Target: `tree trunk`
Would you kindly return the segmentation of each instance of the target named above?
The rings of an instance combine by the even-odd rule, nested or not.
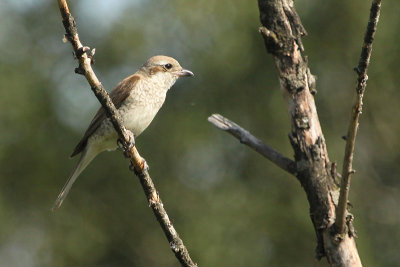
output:
[[[290,141],[294,150],[297,174],[296,175],[306,193],[310,206],[310,214],[316,233],[318,242],[317,251],[317,259],[326,256],[331,266],[362,266],[352,232],[348,231],[343,235],[338,236],[334,230],[335,214],[339,192],[339,188],[336,181],[336,165],[331,163],[329,159],[325,141],[319,121],[314,99],[315,91],[315,78],[311,73],[308,67],[307,58],[302,55],[304,49],[301,40],[306,33],[294,8],[292,0],[259,0],[260,19],[263,26],[260,29],[268,53],[272,54],[278,71],[281,89],[285,92],[291,124]]]

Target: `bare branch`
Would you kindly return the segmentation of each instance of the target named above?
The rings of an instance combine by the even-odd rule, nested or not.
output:
[[[288,158],[283,155],[254,136],[249,132],[240,126],[219,114],[214,114],[208,118],[208,121],[218,128],[222,130],[226,131],[238,139],[242,143],[247,145],[268,159],[273,163],[282,169],[296,176],[296,171],[295,162]]]
[[[145,161],[140,155],[133,143],[133,134],[124,127],[118,112],[106,91],[96,76],[91,66],[92,62],[92,57],[95,51],[89,52],[90,48],[83,46],[79,39],[75,21],[69,11],[68,6],[65,0],[58,0],[60,10],[66,32],[65,37],[72,45],[75,54],[79,62],[79,66],[74,72],[84,75],[89,83],[92,90],[105,110],[121,140],[126,154],[129,157],[142,186],[149,203],[169,242],[170,247],[179,261],[184,266],[197,266],[191,259],[189,253],[172,224],[164,208],[161,200],[149,174],[147,165]]]
[[[362,101],[368,77],[367,74],[367,69],[369,65],[372,48],[372,44],[374,40],[374,36],[379,18],[381,4],[381,0],[373,0],[370,12],[370,16],[365,35],[360,58],[358,66],[355,69],[358,75],[358,81],[356,91],[357,96],[351,112],[351,116],[346,141],[345,153],[342,172],[342,177],[339,202],[336,212],[336,218],[335,225],[336,229],[339,234],[345,234],[346,230],[346,221],[347,205],[350,186],[351,176],[354,172],[352,168],[352,164],[357,133],[359,122],[359,118],[362,112]]]
[[[318,242],[317,249],[317,259],[326,256],[331,266],[362,266],[353,236],[349,235],[344,236],[340,243],[332,234],[335,217],[338,191],[335,181],[335,165],[330,162],[314,99],[315,89],[315,79],[308,67],[308,59],[303,55],[304,49],[301,39],[306,32],[295,9],[293,0],[258,0],[261,25],[260,32],[263,38],[268,53],[272,54],[279,77],[281,88],[285,93],[291,125],[290,139],[295,155],[297,177],[301,183],[307,195],[310,207],[310,216],[314,226]]]

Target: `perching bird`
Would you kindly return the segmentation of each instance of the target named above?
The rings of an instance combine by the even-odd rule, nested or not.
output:
[[[133,132],[135,137],[139,136],[149,125],[163,104],[165,100],[167,92],[179,77],[188,76],[194,76],[191,71],[183,69],[175,59],[165,56],[154,56],[149,59],[136,73],[126,78],[122,81],[111,91],[110,96],[122,119],[124,127]],[[100,108],[94,117],[84,135],[75,148],[71,156],[72,157],[81,153],[80,158],[70,177],[64,186],[53,206],[53,210],[59,208],[78,176],[99,153],[108,150],[115,150],[117,147],[117,140],[118,136],[111,122],[107,117],[104,109]]]

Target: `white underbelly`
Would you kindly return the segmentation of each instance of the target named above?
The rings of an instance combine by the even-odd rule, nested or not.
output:
[[[126,104],[122,106],[118,109],[122,119],[123,125],[135,135],[135,137],[139,136],[149,125],[152,121],[163,104],[163,100],[159,102],[150,104],[151,105],[138,105]],[[101,125],[97,130],[95,134],[89,138],[88,143],[96,143],[95,146],[100,152],[106,150],[113,150],[117,148],[117,140],[118,136],[110,120],[106,118],[106,122]]]
[[[152,121],[156,115],[161,105],[160,105],[156,107],[152,106],[142,106],[136,107],[129,109],[129,111],[124,113],[124,116],[122,116],[123,122],[125,127],[131,131],[133,132],[136,137],[140,135],[149,125]]]

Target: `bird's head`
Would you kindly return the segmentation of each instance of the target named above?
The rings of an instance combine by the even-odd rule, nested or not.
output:
[[[159,56],[154,56],[147,60],[147,62],[142,66],[141,70],[149,76],[153,76],[166,79],[172,79],[175,81],[180,77],[195,76],[191,71],[184,69],[180,66],[179,62],[173,58],[167,56],[157,55]]]

